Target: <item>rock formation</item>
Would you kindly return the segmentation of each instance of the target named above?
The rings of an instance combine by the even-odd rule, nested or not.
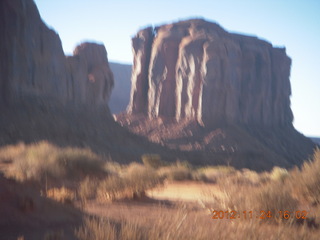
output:
[[[53,98],[63,103],[70,102],[78,104],[87,104],[95,106],[107,103],[113,87],[113,76],[108,64],[106,49],[102,45],[90,43],[82,44],[75,49],[74,56],[66,58],[64,54],[59,36],[52,30],[47,27],[42,21],[36,6],[32,0],[4,0],[0,2],[0,48],[1,52],[0,73],[0,105],[5,105],[14,101],[24,101],[28,98],[33,97],[37,97],[49,99]]]
[[[192,161],[210,164],[229,164],[239,167],[244,167],[256,169],[268,169],[275,165],[286,167],[301,163],[313,153],[314,144],[307,138],[295,130],[292,124],[293,116],[290,106],[291,89],[289,80],[291,60],[286,54],[285,48],[276,48],[269,43],[254,37],[228,33],[218,25],[201,19],[192,19],[153,28],[149,27],[138,32],[132,40],[134,59],[131,95],[127,113],[118,115],[116,120],[134,132],[146,136],[150,140],[161,144],[173,149],[179,149],[190,154],[196,154]]]
[[[109,67],[106,50],[103,45],[90,43],[80,44],[74,51],[73,56],[65,57],[62,48],[59,36],[42,22],[36,6],[32,0],[0,0],[0,7],[0,142],[0,146],[19,142],[32,143],[45,140],[60,146],[85,147],[105,156],[110,156],[113,160],[121,162],[139,161],[142,154],[149,151],[170,157],[173,153],[152,143],[141,137],[134,135],[116,123],[108,110],[107,105],[113,86],[113,75]]]
[[[291,61],[283,48],[276,48],[265,41],[252,37],[229,33],[223,30],[219,25],[199,19],[185,21],[161,26],[154,29],[150,28],[140,30],[132,40],[134,56],[134,65],[133,69],[131,98],[128,113],[143,113],[151,117],[173,118],[179,121],[183,119],[196,119],[200,124],[210,125],[216,123],[237,123],[262,126],[281,125],[291,125],[293,117],[290,107],[290,96],[291,92],[289,78]]]
[[[110,68],[108,63],[107,54],[106,50],[104,46],[92,43],[84,43],[78,46],[77,46],[72,57],[68,57],[67,60],[70,68],[71,86],[69,93],[70,98],[76,102],[84,103],[91,105],[99,105],[106,104],[109,100],[114,83],[113,78],[113,74]]]

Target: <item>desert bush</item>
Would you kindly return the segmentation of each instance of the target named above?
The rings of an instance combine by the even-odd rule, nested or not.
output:
[[[52,188],[47,191],[46,195],[47,197],[62,203],[67,204],[73,204],[75,200],[75,195],[74,191],[71,190],[64,187],[60,188]]]
[[[105,200],[110,201],[117,200],[115,199],[121,198],[124,196],[126,188],[125,182],[123,179],[116,175],[111,175],[113,176],[110,176],[104,180],[100,181],[100,182],[97,189],[97,196],[100,200],[105,201]]]
[[[298,205],[298,201],[292,197],[290,189],[284,186],[277,183],[270,183],[258,190],[257,193],[253,194],[251,201],[251,204],[254,209],[258,211],[264,210],[265,211],[270,211],[274,214],[278,214],[279,211],[288,211],[293,212],[291,211],[297,210]]]
[[[313,204],[320,204],[320,149],[317,149],[314,154],[312,160],[306,161],[303,165],[301,170],[297,170],[293,171],[290,178],[290,182],[294,190],[298,197],[301,197],[306,200]]]
[[[116,175],[120,172],[121,172],[123,168],[124,167],[119,164],[120,163],[115,162],[108,160],[110,161],[107,161],[104,165],[104,167],[105,171],[111,174]]]
[[[130,198],[141,197],[145,195],[145,191],[156,186],[162,182],[162,180],[154,170],[146,167],[140,164],[133,163],[124,168],[123,168],[119,175],[113,175],[102,181],[100,183],[97,190],[98,196],[101,200],[114,200],[126,197]]]
[[[176,181],[191,180],[192,178],[192,171],[188,168],[184,166],[171,166],[167,167],[164,167],[159,169],[158,172],[161,177],[162,175],[162,177],[172,181]]]
[[[141,157],[143,164],[147,167],[148,167],[152,168],[157,169],[163,166],[165,166],[165,163],[161,160],[161,156],[157,154],[145,154]]]
[[[213,182],[217,182],[219,178],[223,178],[227,176],[236,172],[236,171],[233,167],[225,166],[208,166],[206,167],[200,168],[197,170],[199,173],[204,175],[207,180]]]
[[[289,175],[288,171],[286,169],[278,167],[274,167],[271,172],[270,175],[271,180],[277,181],[281,181],[283,182]]]
[[[158,176],[157,172],[140,164],[132,163],[127,168],[123,176],[126,186],[127,190],[134,196],[140,197],[140,196],[144,195],[145,191],[152,188],[156,186],[162,182],[160,177]]]
[[[70,148],[59,148],[45,141],[43,141],[36,144],[32,144],[24,147],[18,146],[18,153],[14,153],[14,151],[8,151],[6,152],[8,158],[8,152],[11,152],[11,158],[13,158],[13,163],[8,170],[7,175],[21,181],[30,180],[34,180],[43,182],[49,178],[60,180],[65,178],[70,179],[80,179],[88,175],[92,175],[107,174],[103,169],[104,162],[96,155],[88,149]]]
[[[277,218],[272,218],[275,220],[281,220],[281,217],[279,217],[279,211],[292,211],[297,210],[298,205],[298,201],[293,197],[289,188],[277,182],[270,182],[270,183],[258,186],[242,185],[236,185],[232,183],[222,186],[222,190],[224,193],[224,197],[220,203],[223,208],[228,209],[239,211],[243,211],[243,209],[248,211],[252,211],[258,214],[262,211],[268,212],[269,210],[274,216],[278,213]]]
[[[77,193],[80,199],[85,202],[86,200],[95,198],[96,197],[97,189],[99,182],[97,178],[91,178],[87,176],[85,179],[80,182]]]

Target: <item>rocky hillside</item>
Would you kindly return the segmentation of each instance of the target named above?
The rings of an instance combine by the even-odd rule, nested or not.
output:
[[[118,117],[118,121],[136,133],[144,135],[151,140],[173,148],[189,151],[202,151],[203,155],[198,159],[214,163],[217,156],[222,154],[228,163],[239,166],[270,166],[274,165],[289,166],[300,163],[312,153],[314,145],[310,140],[295,130],[292,124],[293,116],[290,106],[291,89],[289,81],[291,60],[286,54],[285,48],[276,48],[269,43],[254,37],[229,33],[218,25],[201,19],[193,19],[153,28],[149,27],[138,32],[132,40],[134,59],[132,78],[131,96],[127,114],[123,114]]]

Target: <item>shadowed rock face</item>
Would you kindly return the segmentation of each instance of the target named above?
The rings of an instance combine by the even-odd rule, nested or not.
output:
[[[143,113],[152,118],[159,117],[178,120],[185,119],[194,119],[207,126],[219,123],[240,124],[263,126],[279,126],[292,124],[293,117],[290,107],[290,96],[291,92],[289,79],[291,60],[285,53],[285,49],[275,48],[270,44],[257,38],[228,33],[217,24],[198,19],[186,21],[161,26],[155,29],[149,28],[142,30],[132,39],[134,58],[131,98],[128,110],[129,113]]]
[[[59,100],[61,103],[72,102],[78,104],[85,104],[96,106],[103,104],[107,104],[113,85],[113,76],[108,64],[107,54],[104,46],[99,44],[87,43],[82,44],[75,49],[74,56],[66,58],[64,54],[59,36],[42,22],[37,8],[32,0],[4,0],[0,2],[0,48],[1,52],[0,73],[0,104],[6,105],[14,101],[24,101],[30,97],[36,97]]]
[[[217,24],[198,19],[194,19],[141,30],[132,40],[134,59],[131,95],[128,111],[117,116],[117,121],[135,133],[145,136],[150,140],[173,149],[178,149],[194,156],[189,158],[190,161],[208,164],[230,164],[239,168],[244,167],[258,170],[269,169],[275,166],[289,167],[300,164],[312,154],[315,146],[310,140],[295,130],[292,124],[293,116],[290,106],[291,89],[289,80],[291,60],[287,55],[284,48],[275,48],[269,43],[254,37],[228,33]]]
[[[70,67],[71,83],[72,88],[69,94],[74,101],[91,105],[99,105],[106,104],[109,100],[114,83],[113,78],[113,74],[109,67],[106,50],[104,46],[92,43],[84,43],[78,46],[77,46],[72,57],[68,57],[67,61]]]

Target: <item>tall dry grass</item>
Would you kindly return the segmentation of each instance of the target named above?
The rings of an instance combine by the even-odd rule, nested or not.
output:
[[[0,150],[0,154],[1,158],[11,159],[12,163],[6,174],[7,176],[20,181],[32,180],[44,182],[47,178],[56,180],[67,179],[79,180],[89,175],[94,175],[105,174],[104,165],[104,161],[98,156],[88,149],[72,148],[60,148],[45,141],[29,145],[20,144],[15,146],[11,146],[5,147]]]

